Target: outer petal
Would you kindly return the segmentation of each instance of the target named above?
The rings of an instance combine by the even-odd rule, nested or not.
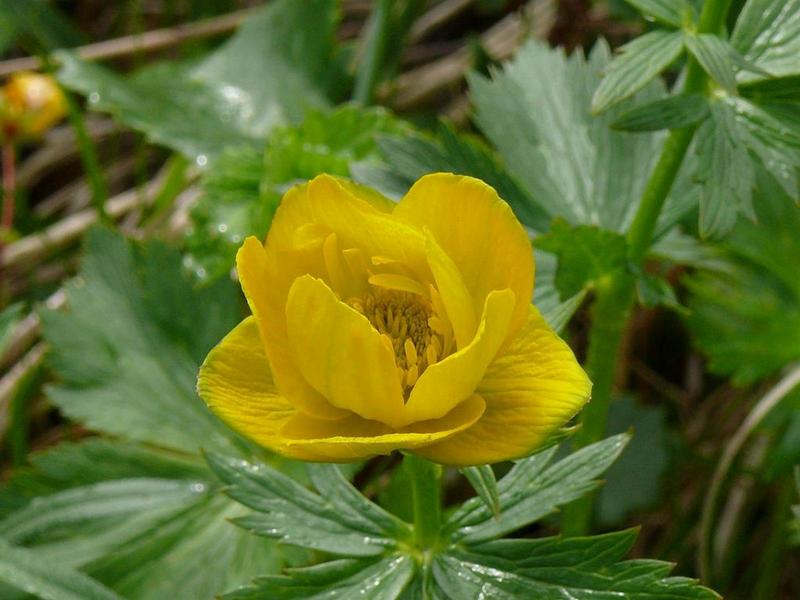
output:
[[[408,427],[394,431],[384,425],[355,417],[336,422],[309,419],[301,414],[288,422],[281,432],[281,452],[287,455],[314,461],[331,462],[349,462],[381,454],[387,454],[394,450],[413,449],[444,440],[465,430],[478,421],[485,409],[485,402],[478,396],[471,396],[442,418],[416,423]]]
[[[532,249],[527,235],[507,204],[501,200],[494,189],[477,179],[446,173],[436,173],[424,177],[417,181],[397,206],[393,214],[412,224],[429,229],[438,243],[460,269],[462,277],[474,300],[476,314],[480,314],[485,298],[491,290],[510,288],[516,294],[517,304],[512,321],[511,334],[525,322],[533,287],[534,269]]]
[[[293,361],[287,335],[284,309],[288,288],[287,273],[281,273],[274,262],[271,263],[261,243],[255,237],[248,237],[237,254],[237,268],[241,284],[259,329],[278,387],[284,395],[291,398],[293,403],[300,409],[319,418],[338,419],[348,415],[348,412],[333,406],[303,378]],[[285,264],[284,269],[291,268]]]
[[[334,406],[349,410],[366,419],[373,419],[394,427],[398,424],[403,408],[403,398],[393,352],[381,335],[363,315],[339,300],[324,282],[307,275],[297,279],[291,287],[286,306],[287,332],[295,363],[306,380]]]
[[[487,368],[494,359],[506,336],[515,302],[514,293],[509,290],[491,292],[487,297],[480,326],[472,342],[463,349],[428,367],[416,383],[405,407],[405,423],[443,417],[462,401],[473,395]]]
[[[254,317],[248,317],[236,327],[209,353],[200,369],[197,386],[199,395],[222,420],[262,445],[274,449],[278,447],[278,432],[296,411],[286,399],[279,394],[273,380]]]
[[[419,454],[434,461],[454,465],[474,465],[498,462],[525,456],[543,442],[550,433],[573,417],[590,397],[591,383],[586,374],[577,362],[569,346],[551,330],[535,307],[531,306],[527,321],[504,355],[497,358],[487,371],[476,392],[486,399],[487,409],[483,416],[474,426],[442,442],[415,450]]]

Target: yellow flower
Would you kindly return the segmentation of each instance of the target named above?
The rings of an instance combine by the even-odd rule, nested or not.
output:
[[[371,190],[325,175],[286,192],[264,244],[251,236],[237,254],[238,275],[253,314],[230,332],[205,360],[198,379],[198,392],[217,415],[256,442],[287,456],[314,461],[346,462],[403,449],[447,465],[477,465],[521,457],[535,449],[552,431],[566,423],[588,400],[591,384],[568,346],[550,329],[531,302],[535,264],[525,231],[493,189],[474,178],[441,173],[422,177],[397,205]]]
[[[12,76],[2,89],[2,110],[3,132],[5,137],[15,139],[41,135],[65,116],[66,112],[65,100],[58,85],[52,77],[32,72],[21,72]]]

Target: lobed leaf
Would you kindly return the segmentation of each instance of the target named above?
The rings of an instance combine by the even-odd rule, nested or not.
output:
[[[781,77],[800,74],[800,65],[796,59],[800,50],[800,0],[748,0],[741,12],[731,36],[731,45],[750,62],[774,76]],[[740,76],[741,81],[751,81],[764,77],[757,73],[743,72]]]
[[[68,312],[43,310],[44,336],[54,346],[49,360],[61,382],[48,390],[49,397],[66,415],[94,429],[161,446],[196,453],[201,446],[237,452],[245,443],[210,413],[195,391],[197,369],[208,350],[240,320],[237,296],[231,281],[221,281],[202,290],[195,289],[190,279],[181,272],[181,255],[176,251],[153,240],[137,247],[105,229],[93,229],[86,240],[86,253],[80,277],[67,287]]]
[[[615,104],[631,96],[644,87],[679,57],[684,47],[684,37],[682,32],[674,32],[655,30],[638,37],[620,48],[620,53],[608,66],[605,72],[605,76],[592,97],[592,113],[600,114]]]
[[[611,124],[612,128],[623,131],[654,131],[664,129],[676,129],[695,124],[705,119],[709,113],[709,107],[707,99],[703,96],[695,94],[688,95],[675,95],[640,106],[625,112]]]
[[[752,215],[752,205],[751,196],[754,183],[754,167],[747,149],[745,135],[737,125],[733,112],[724,103],[716,102],[711,109],[711,117],[701,126],[696,135],[696,151],[698,155],[697,176],[702,185],[702,193],[700,201],[700,232],[703,237],[720,237],[731,230],[740,211]]]
[[[536,42],[527,43],[502,70],[493,72],[491,80],[475,74],[468,77],[477,124],[499,151],[510,174],[527,194],[529,203],[545,213],[545,225],[533,227],[543,233],[553,219],[559,217],[575,225],[592,225],[622,233],[630,225],[663,140],[663,133],[637,134],[615,131],[608,126],[626,111],[664,97],[664,87],[655,80],[629,100],[597,117],[590,112],[591,99],[600,84],[600,74],[610,62],[609,48],[601,39],[586,59],[579,51],[569,56]],[[657,236],[661,235],[692,208],[696,198],[691,194],[691,164],[682,168],[659,222]],[[518,215],[522,215],[520,208],[511,203]]]
[[[749,384],[772,374],[789,364],[800,360],[800,289],[795,266],[800,258],[800,243],[796,234],[800,227],[800,211],[774,178],[760,170],[757,174],[754,208],[759,224],[740,219],[731,234],[717,250],[720,256],[713,262],[704,264],[700,271],[686,280],[690,293],[687,322],[698,345],[710,358],[709,368],[714,372],[732,377],[736,384]]]
[[[224,600],[341,600],[363,597],[378,600],[395,600],[401,598],[412,579],[416,569],[413,559],[407,556],[389,556],[379,560],[359,560],[347,559],[332,561],[301,569],[288,569],[286,575],[257,578],[252,585],[228,593],[223,596]]]
[[[295,559],[276,549],[273,542],[254,537],[226,522],[242,514],[243,508],[215,493],[219,483],[198,459],[126,443],[91,439],[78,444],[65,444],[34,458],[34,467],[17,472],[0,493],[0,536],[26,546],[47,569],[79,568],[127,598],[180,597],[209,598],[225,589],[245,583],[257,573],[273,572]]]
[[[362,510],[351,508],[342,511],[344,499],[312,492],[285,475],[263,464],[252,464],[245,461],[212,454],[208,456],[209,464],[217,475],[229,486],[227,492],[234,499],[257,512],[234,521],[240,526],[259,535],[279,539],[290,545],[328,552],[335,555],[354,556],[374,556],[382,554],[396,545],[396,534],[406,537],[410,530],[408,526],[366,499],[358,503]],[[312,468],[312,475],[325,491],[340,493],[344,483],[339,473],[325,474],[321,469],[339,469],[335,466]],[[352,498],[352,492],[348,492],[348,497]]]
[[[631,600],[651,600],[668,598],[672,600],[710,600],[720,598],[712,591],[698,585],[696,581],[679,577],[667,577],[672,568],[672,564],[651,560],[634,560],[619,562],[635,540],[635,529],[599,536],[580,538],[545,538],[534,540],[499,540],[461,550],[454,550],[436,558],[433,567],[434,580],[448,598],[490,598],[494,600],[511,600],[519,598],[590,600],[624,598]]]
[[[626,445],[629,436],[621,434],[586,447],[551,465],[554,455],[555,447],[518,462],[498,484],[501,513],[496,518],[479,498],[470,499],[451,515],[445,526],[446,530],[452,532],[453,540],[459,543],[473,544],[502,536],[536,521],[597,487],[596,477],[604,472],[613,462]]]

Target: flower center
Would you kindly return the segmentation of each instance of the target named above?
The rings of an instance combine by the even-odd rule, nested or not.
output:
[[[444,338],[444,327],[427,299],[417,294],[397,290],[379,289],[361,298],[354,298],[347,301],[351,306],[363,314],[383,337],[387,345],[393,352],[404,397],[408,399],[411,390],[426,368],[441,359],[445,347]]]

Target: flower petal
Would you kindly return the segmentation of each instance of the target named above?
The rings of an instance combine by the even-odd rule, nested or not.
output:
[[[440,246],[458,267],[475,304],[475,313],[479,315],[489,291],[509,288],[516,294],[517,302],[510,330],[511,335],[525,322],[533,287],[534,271],[533,253],[527,234],[507,204],[499,198],[495,190],[478,179],[446,173],[434,173],[418,180],[396,207],[394,214],[417,227],[429,229]]]
[[[237,268],[240,281],[254,317],[255,317],[277,385],[284,395],[291,398],[298,408],[320,418],[339,419],[347,415],[347,411],[334,407],[315,389],[305,380],[295,365],[289,345],[284,312],[285,298],[288,293],[288,283],[285,276],[291,277],[292,273],[287,273],[289,255],[283,262],[283,272],[270,262],[263,245],[254,237],[248,237],[237,254]]]
[[[510,290],[492,291],[487,297],[480,326],[474,338],[469,345],[439,362],[429,366],[421,376],[412,390],[404,412],[404,423],[409,423],[442,417],[474,393],[486,370],[495,357],[505,338],[515,303],[514,293]]]
[[[420,230],[395,218],[391,213],[383,212],[370,203],[355,195],[337,179],[327,175],[319,175],[308,184],[307,199],[313,222],[324,225],[337,234],[341,248],[357,248],[363,251],[368,258],[376,256],[391,258],[408,267],[418,281],[430,281],[431,275],[426,260],[424,246],[424,238]],[[272,233],[268,238],[268,248],[272,242]]]
[[[400,430],[393,430],[382,424],[353,417],[336,422],[310,419],[300,414],[288,421],[281,432],[282,453],[307,460],[326,462],[346,462],[358,460],[381,454],[388,454],[394,450],[413,449],[444,440],[470,427],[479,420],[485,409],[485,401],[476,395],[467,399],[442,418],[416,423]]]
[[[505,352],[490,365],[476,392],[486,399],[487,409],[483,416],[474,426],[445,441],[417,450],[417,454],[441,463],[455,465],[479,465],[522,457],[534,450],[555,430],[569,421],[583,406],[590,397],[591,382],[576,360],[569,346],[552,331],[535,307],[531,305],[528,320]]]
[[[390,344],[370,323],[362,314],[339,300],[323,281],[307,275],[297,279],[291,287],[286,306],[286,318],[288,337],[295,363],[306,380],[334,406],[349,410],[366,419],[376,420],[391,426],[397,425],[403,411],[403,398],[393,351]]]
[[[269,364],[254,317],[248,317],[238,325],[209,353],[200,369],[197,387],[200,396],[215,414],[232,427],[262,445],[273,449],[277,447],[278,432],[296,411],[288,401],[280,395],[273,381]]]
[[[473,307],[473,299],[464,283],[458,268],[437,243],[430,232],[426,230],[426,252],[431,270],[448,319],[452,327],[457,349],[463,349],[473,340],[478,326],[476,313]]]

